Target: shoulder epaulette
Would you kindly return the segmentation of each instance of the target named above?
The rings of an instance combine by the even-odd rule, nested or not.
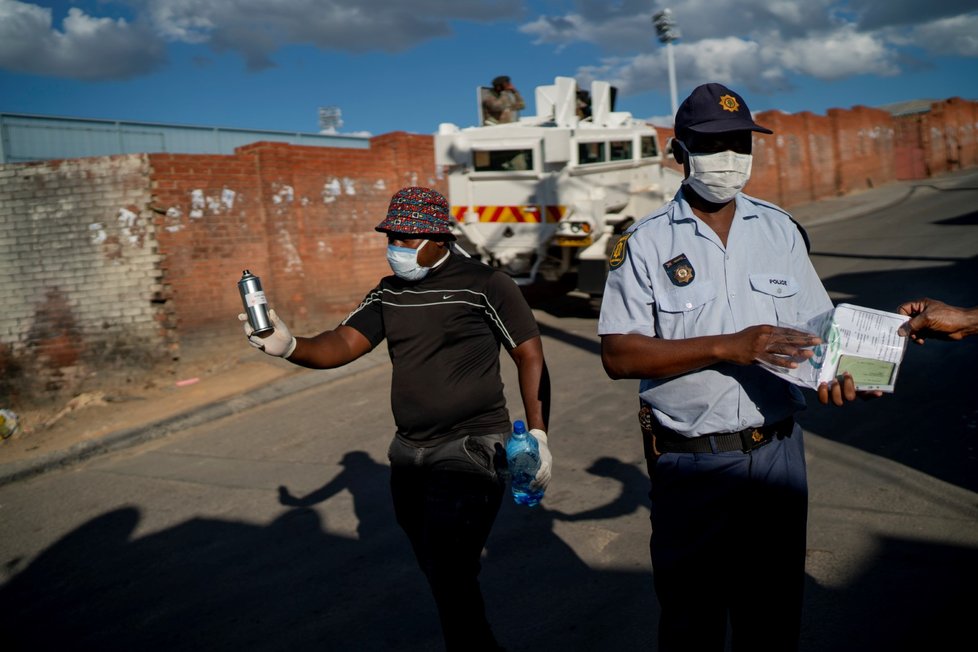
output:
[[[799,231],[802,237],[808,252],[811,253],[811,245],[809,237],[805,229],[791,214],[775,204],[741,193],[742,198],[754,204],[781,214],[788,218],[796,227]]]
[[[657,210],[640,219],[628,229],[629,232],[633,232],[640,227],[649,223],[661,217],[668,216],[675,207],[675,200],[671,200]]]

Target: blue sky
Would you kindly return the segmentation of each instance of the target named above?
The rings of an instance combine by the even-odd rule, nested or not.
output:
[[[435,132],[442,121],[468,126],[476,120],[475,88],[507,73],[532,106],[533,87],[552,83],[555,76],[575,77],[585,89],[592,79],[608,80],[619,88],[618,109],[660,122],[671,113],[665,50],[656,40],[651,15],[669,6],[683,36],[674,46],[679,101],[697,84],[717,80],[742,93],[752,110],[812,111],[821,114],[832,107],[873,106],[919,98],[978,97],[978,2],[967,0],[386,0],[0,0],[0,112],[310,132],[319,131],[318,107],[338,106],[343,114],[339,133]]]

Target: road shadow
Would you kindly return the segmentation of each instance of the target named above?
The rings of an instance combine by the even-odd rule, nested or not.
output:
[[[597,320],[599,309],[599,301],[588,297],[580,293],[575,292],[577,282],[575,274],[569,274],[558,281],[547,281],[539,280],[531,285],[521,286],[523,294],[531,308],[542,311],[557,318],[576,318]]]
[[[804,613],[800,652],[862,652],[878,650],[888,652],[917,652],[921,650],[954,650],[962,648],[962,642],[974,637],[971,619],[976,603],[974,596],[974,578],[978,576],[978,550],[949,545],[890,538],[877,539],[874,553],[856,578],[845,586],[829,587],[820,585],[809,576],[806,583],[806,609]]]
[[[978,491],[978,403],[975,399],[974,370],[978,360],[978,338],[958,342],[929,341],[923,346],[909,344],[898,376],[895,393],[875,400],[860,401],[838,408],[820,405],[812,392],[807,392],[808,409],[797,416],[804,428],[821,436],[886,458],[971,491]],[[946,265],[879,272],[837,275],[823,280],[827,290],[846,296],[845,302],[893,312],[903,301],[929,295],[957,305],[972,306],[978,304],[978,256]]]
[[[88,521],[47,548],[0,587],[0,637],[4,651],[72,649],[110,651],[239,650],[442,650],[434,603],[390,507],[388,468],[359,451],[346,455],[343,471],[306,496],[295,496],[284,486],[277,492],[286,509],[270,523],[259,524],[200,517],[154,532],[136,535],[143,513],[135,506],[112,510]],[[591,569],[553,530],[554,513],[546,508],[520,508],[506,501],[488,544],[481,575],[490,619],[501,641],[510,650],[544,650],[647,649],[654,635],[655,607],[648,573]],[[357,538],[329,531],[330,500],[341,491],[351,491],[358,520]]]
[[[0,639],[6,652],[72,649],[110,651],[235,650],[433,651],[442,649],[433,603],[390,509],[385,466],[372,461],[366,453],[353,452],[340,473],[306,496],[295,497],[284,487],[278,493],[290,507],[267,525],[199,518],[143,535],[135,535],[142,515],[138,507],[119,508],[88,521],[50,546],[0,588]],[[606,456],[593,462],[586,471],[620,484],[620,492],[604,506],[569,514],[546,506],[530,509],[505,502],[486,549],[482,578],[489,616],[503,644],[512,652],[625,650],[654,650],[658,612],[649,571],[592,568],[553,531],[555,522],[605,521],[614,530],[614,520],[647,510],[648,479],[644,469]],[[949,642],[968,634],[973,578],[978,576],[978,551],[936,544],[882,538],[870,564],[846,586],[824,587],[808,577],[801,652],[950,649]],[[329,501],[344,489],[352,492],[358,518],[357,539],[329,531]]]

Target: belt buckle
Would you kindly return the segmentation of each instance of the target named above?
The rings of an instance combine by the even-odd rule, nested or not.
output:
[[[760,428],[752,428],[752,429],[740,431],[740,436],[742,447],[742,451],[746,453],[760,446],[769,441],[761,430]]]

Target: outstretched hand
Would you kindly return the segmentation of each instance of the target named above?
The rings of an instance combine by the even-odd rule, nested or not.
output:
[[[925,298],[903,303],[897,311],[912,318],[897,331],[902,336],[909,337],[918,344],[923,344],[926,338],[949,340],[960,340],[967,336],[978,333],[978,309],[966,309],[949,305],[934,299]]]
[[[296,346],[296,340],[286,325],[277,315],[273,308],[269,312],[269,318],[274,330],[269,333],[261,335],[254,335],[254,329],[249,322],[246,314],[242,313],[238,315],[239,321],[243,322],[243,329],[250,345],[270,355],[284,358],[288,358],[294,351]]]
[[[757,325],[745,329],[733,335],[733,344],[731,354],[728,359],[735,364],[749,365],[757,361],[787,368],[796,368],[799,363],[810,358],[815,354],[811,348],[823,342],[820,338],[812,334],[789,328],[766,325]]]

